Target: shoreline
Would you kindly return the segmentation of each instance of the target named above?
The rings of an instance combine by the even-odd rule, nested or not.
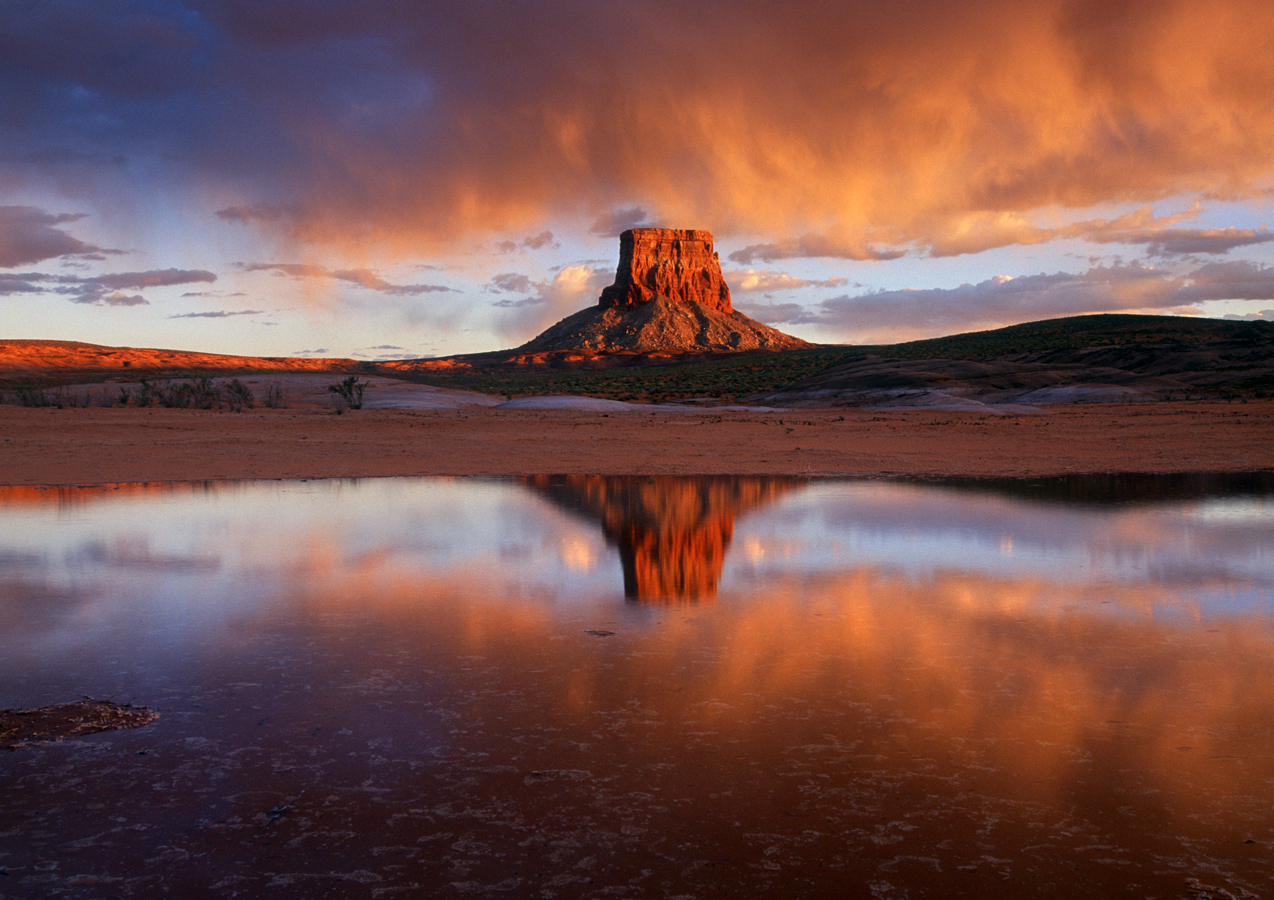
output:
[[[753,475],[1004,478],[1088,474],[1232,473],[1274,469],[1274,400],[1243,403],[1212,401],[1051,407],[1038,414],[1011,415],[928,409],[779,409],[765,412],[704,409],[680,412],[523,410],[476,408],[435,410],[365,409],[339,415],[315,407],[241,412],[146,408],[0,408],[0,485],[15,486],[349,477],[573,474],[624,475]]]

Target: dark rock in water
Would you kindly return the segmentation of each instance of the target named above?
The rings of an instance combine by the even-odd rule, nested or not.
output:
[[[0,749],[12,750],[23,746],[100,732],[143,727],[158,718],[158,714],[148,708],[97,700],[86,699],[79,701],[27,710],[0,709]]]
[[[734,311],[709,231],[670,229],[634,229],[621,234],[621,252],[615,283],[603,290],[597,306],[580,311],[558,322],[517,350],[532,353],[572,350],[600,353],[624,351],[667,353],[719,352],[798,349],[814,346]]]

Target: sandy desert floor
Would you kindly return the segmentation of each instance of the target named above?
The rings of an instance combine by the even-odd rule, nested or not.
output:
[[[287,408],[241,411],[119,407],[39,408],[0,406],[0,484],[19,485],[255,478],[349,477],[415,475],[640,474],[765,474],[883,476],[1007,476],[1115,472],[1236,472],[1274,468],[1274,401],[1070,405],[1013,415],[926,409],[687,410],[579,402],[572,408],[498,407],[501,399],[387,381],[368,387],[366,408],[336,414],[335,396],[325,392],[331,375],[293,376],[286,384]],[[259,397],[271,375],[254,386]]]

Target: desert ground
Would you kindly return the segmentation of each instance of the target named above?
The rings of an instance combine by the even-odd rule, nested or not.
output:
[[[283,385],[286,406],[241,411],[91,406],[59,409],[0,406],[0,485],[30,485],[258,478],[570,474],[766,474],[864,476],[1026,476],[1121,472],[1241,472],[1274,468],[1274,400],[1059,405],[1012,413],[942,409],[835,408],[821,409],[689,408],[558,397],[504,402],[503,398],[372,378],[361,410],[343,410],[325,387],[334,380],[330,373],[245,376],[259,398],[270,380]],[[69,386],[65,396],[103,402],[119,385]]]

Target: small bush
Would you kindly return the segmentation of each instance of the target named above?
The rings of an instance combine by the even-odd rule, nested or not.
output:
[[[359,383],[357,376],[349,376],[338,385],[332,385],[328,387],[329,392],[336,393],[342,398],[349,409],[361,409],[364,390],[368,383],[366,382]]]
[[[30,385],[19,385],[16,391],[16,398],[19,405],[26,407],[53,407],[62,408],[64,404],[61,388],[51,394],[46,391]]]
[[[219,390],[210,377],[202,376],[193,381],[191,385],[191,406],[200,409],[211,409],[219,397]]]
[[[157,388],[149,383],[146,378],[141,378],[134,397],[137,406],[143,408],[150,406],[159,399],[159,392]]]
[[[186,408],[191,407],[194,393],[192,385],[186,383],[172,384],[165,382],[158,390],[158,397],[163,406],[169,408]]]
[[[267,387],[264,402],[265,406],[272,409],[283,408],[286,406],[283,388],[278,382],[271,382]]]
[[[231,411],[240,412],[245,408],[252,408],[254,404],[254,394],[248,386],[235,377],[225,388],[225,396]]]

